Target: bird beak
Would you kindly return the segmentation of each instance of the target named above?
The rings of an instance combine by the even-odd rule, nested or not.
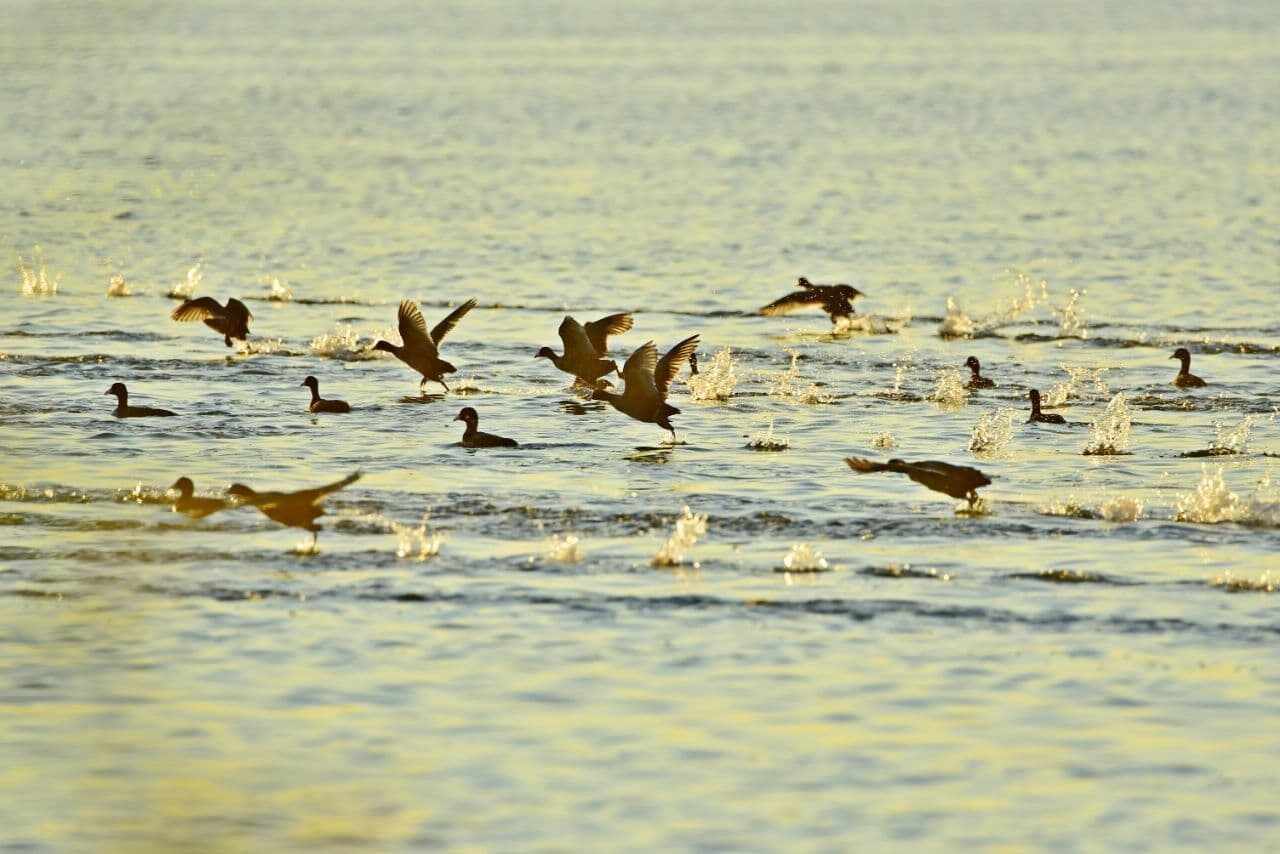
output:
[[[456,422],[456,421],[460,421],[462,420],[461,416],[455,416],[454,420],[453,418],[452,420]]]
[[[1178,358],[1176,354],[1169,356],[1169,359],[1174,359]]]
[[[108,395],[112,394],[112,391],[110,389],[106,391],[104,391],[104,395]]]

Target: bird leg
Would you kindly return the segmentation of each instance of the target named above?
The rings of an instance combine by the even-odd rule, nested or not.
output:
[[[442,386],[445,390],[446,394],[450,392],[449,388],[442,378],[437,380]]]

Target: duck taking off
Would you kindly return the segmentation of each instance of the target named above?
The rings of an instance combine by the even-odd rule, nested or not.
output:
[[[841,319],[849,320],[855,313],[851,303],[856,297],[866,295],[855,287],[843,283],[833,284],[816,284],[801,276],[797,283],[800,289],[776,300],[761,308],[758,313],[769,316],[786,314],[799,309],[812,306],[820,306],[829,316],[834,326]]]
[[[1035,423],[1066,424],[1065,418],[1062,415],[1054,413],[1043,413],[1041,410],[1041,393],[1036,389],[1030,389],[1028,395],[1031,406],[1031,411],[1027,423]]]
[[[860,473],[893,472],[905,474],[912,480],[930,489],[958,499],[967,500],[971,508],[979,498],[976,490],[991,483],[990,478],[975,468],[931,460],[910,462],[895,458],[882,463],[860,458],[851,457],[844,459],[850,468]]]
[[[114,395],[117,399],[117,406],[112,414],[119,418],[148,417],[174,417],[176,413],[165,409],[148,407],[129,406],[128,401],[128,391],[124,383],[116,382],[103,394]]]
[[[200,519],[219,511],[225,509],[229,506],[226,500],[219,498],[195,496],[193,481],[189,478],[184,476],[179,478],[169,487],[169,491],[175,491],[179,493],[172,507],[173,512],[181,513],[193,519]]]
[[[967,384],[968,389],[976,389],[993,388],[997,386],[993,381],[986,377],[981,376],[980,372],[981,368],[978,358],[969,355],[964,364],[971,370],[971,377]]]
[[[603,389],[594,390],[592,399],[606,401],[619,411],[639,421],[657,424],[672,433],[672,441],[676,442],[676,432],[669,419],[681,411],[665,402],[670,388],[683,363],[696,351],[700,336],[695,334],[679,342],[660,359],[653,341],[646,342],[627,359],[620,373],[625,383],[623,393],[619,394]]]
[[[1207,385],[1206,381],[1199,377],[1190,373],[1189,369],[1191,357],[1190,353],[1184,346],[1176,349],[1170,358],[1179,359],[1181,363],[1180,370],[1173,381],[1174,385],[1184,388],[1203,387]]]
[[[292,492],[258,492],[242,484],[233,484],[226,492],[241,503],[255,507],[270,519],[286,526],[300,528],[311,532],[313,536],[311,547],[315,548],[320,527],[314,521],[326,511],[319,504],[326,496],[347,486],[359,479],[361,475],[358,471],[343,479],[320,487]]]
[[[301,385],[309,387],[311,391],[311,401],[309,405],[309,411],[313,413],[351,413],[351,407],[346,401],[334,399],[324,399],[320,397],[318,390],[318,380],[313,376],[308,375]]]
[[[440,383],[448,393],[449,389],[443,378],[445,374],[456,372],[456,366],[439,358],[439,346],[444,338],[466,314],[476,306],[476,300],[470,299],[451,312],[428,333],[423,316],[417,304],[411,300],[402,300],[398,312],[398,327],[403,343],[400,347],[381,339],[374,345],[374,349],[389,352],[422,375],[421,388],[428,380]]]
[[[557,331],[564,345],[564,356],[557,355],[550,347],[540,347],[534,358],[548,358],[556,368],[575,377],[587,385],[593,385],[606,375],[617,371],[617,363],[607,358],[607,337],[624,333],[632,328],[634,320],[630,313],[617,313],[583,325],[571,316],[565,316]]]
[[[460,443],[463,447],[476,448],[509,447],[518,447],[517,441],[478,430],[478,413],[473,407],[463,407],[453,421],[462,421],[465,425],[465,430]]]
[[[231,348],[233,339],[246,341],[249,334],[248,323],[254,318],[242,301],[234,298],[229,298],[225,307],[211,296],[186,300],[173,310],[170,319],[180,322],[202,321],[209,327],[223,336],[225,345]]]

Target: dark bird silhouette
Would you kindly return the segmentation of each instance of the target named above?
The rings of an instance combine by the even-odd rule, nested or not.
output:
[[[242,301],[234,298],[229,298],[225,307],[210,296],[186,300],[173,310],[170,317],[177,322],[203,321],[206,325],[223,336],[225,345],[231,348],[233,339],[247,341],[249,333],[248,322],[254,318]]]
[[[359,479],[361,475],[358,471],[338,481],[320,487],[292,492],[258,492],[245,485],[237,483],[232,485],[226,492],[241,503],[255,507],[270,519],[283,525],[300,528],[311,532],[313,536],[311,547],[315,547],[321,527],[314,521],[325,513],[319,503],[328,495],[345,487]]]
[[[311,401],[309,405],[309,411],[313,413],[351,413],[351,407],[346,401],[334,399],[324,399],[320,397],[318,390],[318,382],[315,377],[308,375],[301,385],[310,387],[311,393]]]
[[[1066,423],[1064,417],[1059,414],[1053,413],[1046,414],[1041,411],[1041,395],[1039,391],[1035,389],[1031,389],[1028,394],[1031,405],[1031,409],[1030,416],[1027,423],[1039,423],[1062,424]]]
[[[850,457],[844,460],[854,470],[861,473],[882,472],[888,471],[905,474],[912,480],[930,489],[958,499],[968,500],[970,507],[978,500],[977,489],[991,483],[989,477],[975,468],[930,460],[914,462],[908,462],[894,458],[883,464],[860,458]]]
[[[588,385],[593,385],[606,375],[617,371],[616,362],[606,358],[608,336],[625,333],[633,327],[633,316],[628,313],[618,313],[582,325],[571,316],[565,316],[558,330],[564,349],[564,356],[557,355],[550,347],[540,347],[534,358],[548,358],[556,368],[575,377]]]
[[[148,407],[129,406],[128,401],[128,391],[124,383],[116,382],[103,394],[115,395],[118,402],[117,407],[113,411],[113,415],[119,418],[148,417],[175,417],[177,413],[164,409]]]
[[[416,303],[411,300],[401,301],[398,312],[398,327],[403,343],[400,347],[381,339],[374,345],[374,349],[389,352],[423,376],[420,388],[430,381],[439,382],[448,393],[448,387],[443,378],[445,374],[456,372],[456,366],[439,358],[439,346],[445,337],[467,313],[477,305],[476,301],[472,298],[456,308],[428,333],[423,315]]]
[[[840,318],[849,319],[855,314],[851,303],[857,296],[864,296],[863,292],[847,284],[816,284],[801,276],[797,281],[800,289],[776,300],[761,308],[760,314],[768,316],[786,314],[799,309],[812,306],[819,306],[828,314],[834,326]]]
[[[194,496],[194,483],[188,478],[184,476],[179,478],[169,487],[169,491],[175,491],[179,493],[172,507],[173,511],[183,514],[193,519],[200,519],[219,511],[225,509],[230,505],[222,498]]]
[[[510,447],[518,447],[516,440],[487,433],[478,430],[478,413],[473,407],[464,407],[453,420],[465,422],[465,429],[460,444],[466,447],[475,448]]]
[[[971,371],[971,377],[967,384],[968,389],[974,389],[993,388],[997,385],[993,381],[986,377],[981,376],[980,372],[981,368],[979,361],[976,357],[970,356],[966,359],[965,364]]]
[[[689,357],[690,375],[694,376],[699,373],[698,366],[698,355],[696,349]]]
[[[1189,372],[1191,355],[1186,348],[1182,347],[1176,349],[1170,358],[1179,359],[1181,363],[1180,369],[1173,382],[1175,386],[1186,388],[1203,387],[1207,385],[1206,381]]]
[[[681,411],[665,402],[670,386],[683,364],[696,351],[700,337],[695,334],[678,343],[659,360],[653,341],[646,342],[627,359],[621,372],[624,382],[624,389],[622,395],[601,388],[593,392],[592,399],[608,401],[615,409],[639,421],[657,424],[672,433],[672,441],[676,442],[676,432],[669,419]]]

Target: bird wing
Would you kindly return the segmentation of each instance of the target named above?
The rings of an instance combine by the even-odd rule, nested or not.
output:
[[[622,371],[625,386],[624,395],[632,396],[659,397],[654,375],[658,360],[656,347],[652,341],[648,341],[635,351],[625,362]]]
[[[398,312],[398,328],[405,348],[411,351],[420,350],[435,351],[435,342],[427,332],[424,318],[417,304],[411,300],[403,300],[400,304]]]
[[[585,333],[596,353],[602,356],[607,353],[607,336],[623,334],[632,328],[634,320],[630,313],[617,313],[585,324]]]
[[[682,365],[689,360],[699,344],[699,335],[695,334],[683,340],[670,349],[657,363],[654,373],[655,382],[664,400],[671,384],[676,377]]]
[[[438,346],[444,338],[468,312],[472,310],[477,304],[476,299],[469,299],[453,311],[436,325],[432,330],[431,337],[434,342]]]
[[[236,298],[229,298],[225,311],[228,316],[246,323],[254,318],[245,304]]]
[[[570,316],[565,316],[558,329],[558,333],[564,345],[565,356],[571,363],[583,358],[591,358],[596,356],[596,351],[587,331],[577,320]]]
[[[822,295],[812,284],[805,284],[807,289],[793,292],[766,305],[759,310],[760,315],[770,316],[786,314],[805,307],[820,304],[822,300]]]
[[[844,459],[851,469],[860,473],[868,473],[884,471],[888,470],[885,464],[861,458],[849,457]]]
[[[323,486],[310,489],[284,494],[283,501],[292,502],[296,501],[308,504],[315,504],[330,494],[343,488],[358,480],[361,476],[361,472],[357,471],[340,480]]]
[[[170,316],[173,321],[186,322],[199,321],[224,315],[224,307],[215,299],[211,297],[203,297],[187,300],[174,309]],[[229,304],[234,303],[243,306],[236,300],[232,299]]]
[[[971,481],[979,486],[989,485],[991,481],[988,476],[976,468],[965,466],[960,466],[933,460],[926,460],[907,464],[913,468],[933,473],[946,478],[963,478]]]

